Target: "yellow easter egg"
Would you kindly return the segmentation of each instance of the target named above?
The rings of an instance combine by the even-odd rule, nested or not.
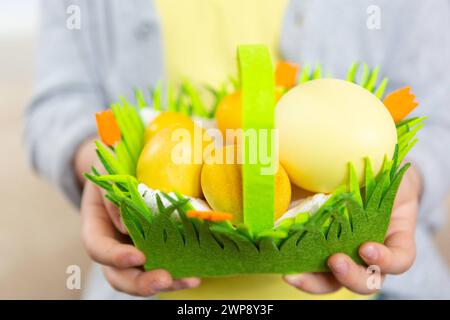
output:
[[[180,128],[176,126],[169,127],[159,130],[144,147],[138,160],[136,171],[136,175],[139,182],[145,183],[148,187],[166,192],[179,192],[185,195],[197,198],[202,197],[200,178],[203,161],[203,155],[205,147],[209,144],[206,140],[204,130],[192,123],[190,127],[184,128]]]
[[[177,112],[165,111],[167,112],[162,112],[154,119],[148,125],[145,130],[145,134],[144,138],[145,144],[158,132],[163,129],[170,127],[175,126],[183,128],[190,128],[194,123],[190,117],[181,113]]]
[[[218,129],[221,131],[224,138],[226,137],[226,130],[233,130],[242,128],[242,96],[241,91],[235,91],[222,99],[217,108],[215,115]],[[281,97],[284,91],[277,90],[275,93],[275,100],[278,101]],[[232,141],[236,144],[236,138]]]
[[[348,163],[353,162],[361,185],[364,177],[364,160],[367,156],[372,164],[374,173],[378,173],[381,169],[385,157],[392,158],[397,140],[396,128],[393,119],[380,99],[367,90],[353,83],[347,81],[334,79],[321,79],[307,82],[292,89],[281,98],[276,109],[276,125],[279,131],[279,143],[280,161],[294,184],[308,191],[330,193],[347,181],[348,173]]]
[[[208,203],[214,210],[226,212],[233,214],[233,223],[238,224],[243,222],[243,204],[242,185],[241,164],[236,163],[236,161],[227,161],[227,159],[237,159],[237,149],[236,145],[228,145],[218,149],[219,155],[214,154],[215,158],[221,160],[213,162],[209,158],[203,166],[201,173],[201,185],[204,196]],[[280,164],[274,178],[275,182],[275,214],[274,219],[276,220],[282,216],[287,210],[291,201],[291,185],[287,174]]]

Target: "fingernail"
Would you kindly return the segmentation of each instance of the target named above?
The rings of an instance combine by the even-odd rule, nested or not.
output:
[[[287,282],[291,284],[296,286],[300,286],[302,284],[303,278],[301,275],[286,275],[285,278]]]
[[[374,246],[370,245],[365,247],[364,247],[361,253],[363,257],[364,257],[370,260],[375,260],[378,258],[379,254],[377,248]]]
[[[349,267],[347,261],[346,261],[342,259],[330,265],[330,267],[334,273],[342,275],[344,275],[348,273]]]
[[[169,285],[163,281],[155,281],[152,286],[155,290],[160,291],[166,291],[168,289]]]
[[[134,255],[130,255],[127,257],[127,261],[129,265],[141,265],[143,263],[141,257]]]
[[[185,284],[186,284],[186,288],[194,288],[198,286],[199,284],[199,283],[198,279],[192,278],[188,279],[186,279]]]

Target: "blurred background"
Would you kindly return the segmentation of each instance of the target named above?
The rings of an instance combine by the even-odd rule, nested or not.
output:
[[[0,299],[76,299],[80,297],[80,290],[70,290],[66,288],[66,268],[71,265],[79,265],[82,271],[82,280],[86,279],[89,267],[89,260],[82,247],[79,235],[79,216],[76,210],[70,206],[56,190],[32,173],[25,159],[24,149],[22,145],[22,116],[26,105],[30,100],[32,89],[34,55],[38,32],[39,17],[37,0],[0,0],[0,135],[3,139],[0,161],[0,195],[1,199],[0,226]],[[446,260],[450,264],[450,223],[437,235],[436,240]],[[450,212],[450,196],[446,201]]]
[[[0,135],[3,140],[0,162],[0,194],[1,200],[0,225],[0,299],[77,299],[80,295],[80,290],[67,290],[66,285],[66,270],[69,265],[80,265],[83,279],[87,276],[89,261],[82,247],[79,235],[79,216],[76,210],[70,206],[56,190],[32,173],[26,161],[22,139],[24,108],[30,99],[32,90],[33,66],[35,48],[38,30],[38,1],[34,0],[0,0]]]

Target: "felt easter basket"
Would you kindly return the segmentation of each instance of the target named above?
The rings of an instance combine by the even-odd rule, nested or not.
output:
[[[358,249],[361,244],[368,241],[384,242],[395,197],[402,178],[409,165],[401,165],[403,158],[417,141],[415,135],[422,125],[423,118],[412,118],[397,122],[398,143],[392,159],[386,159],[380,172],[375,176],[369,159],[365,160],[364,187],[360,188],[355,171],[351,163],[348,167],[348,180],[343,186],[334,191],[329,199],[312,215],[307,212],[284,220],[274,227],[274,175],[261,174],[262,163],[242,164],[244,224],[236,226],[227,221],[210,221],[188,217],[187,212],[193,208],[188,198],[178,193],[161,193],[157,197],[157,210],[148,207],[138,189],[139,182],[136,178],[136,165],[144,143],[144,125],[140,115],[141,110],[148,106],[141,91],[137,90],[135,104],[124,99],[112,105],[112,116],[120,129],[118,141],[108,147],[100,141],[96,142],[98,156],[108,174],[100,174],[95,168],[84,176],[106,191],[106,197],[119,208],[124,223],[135,246],[146,255],[145,270],[166,269],[176,278],[195,276],[203,277],[263,273],[278,273],[282,274],[329,271],[325,260],[334,253],[341,252],[347,254],[358,263],[363,263],[358,254]],[[238,47],[238,59],[243,108],[243,129],[274,129],[275,87],[273,65],[266,47],[258,45],[246,45]],[[169,98],[168,109],[202,117],[213,117],[214,113],[203,106],[197,91],[186,81],[183,85],[186,100]],[[355,80],[359,64],[353,64],[349,70],[347,80],[360,85],[382,99],[387,82],[386,78],[377,86],[378,68],[370,70],[365,64],[360,81]],[[311,69],[304,67],[298,81],[303,82],[321,78],[321,66]],[[153,109],[162,110],[161,86],[153,90]],[[223,92],[214,91],[218,99],[223,96]],[[244,147],[244,160],[249,149]]]

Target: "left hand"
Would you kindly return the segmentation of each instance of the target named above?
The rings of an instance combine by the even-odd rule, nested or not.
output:
[[[363,244],[359,249],[359,254],[367,265],[375,265],[380,268],[382,280],[386,274],[400,274],[408,270],[412,265],[415,259],[415,243],[414,236],[422,185],[420,174],[417,169],[412,166],[406,173],[401,183],[395,200],[390,222],[384,244],[369,242]],[[372,294],[378,290],[367,286],[367,280],[372,274],[367,271],[365,266],[357,265],[348,255],[337,253],[330,256],[327,263],[331,271],[330,273],[307,273],[296,275],[284,275],[284,280],[291,285],[305,292],[319,294],[331,293],[343,287],[360,294]]]
[[[74,168],[80,184],[83,188],[83,194],[81,208],[81,238],[88,254],[93,260],[102,265],[102,270],[106,279],[114,289],[133,295],[147,297],[163,292],[194,288],[200,284],[200,279],[196,278],[173,279],[171,275],[165,270],[154,270],[145,272],[142,267],[145,262],[145,255],[131,244],[127,231],[122,221],[118,208],[105,198],[102,190],[91,182],[85,180],[82,174],[88,171],[92,165],[102,171],[102,166],[95,153],[93,141],[91,139],[80,145],[75,155]]]

